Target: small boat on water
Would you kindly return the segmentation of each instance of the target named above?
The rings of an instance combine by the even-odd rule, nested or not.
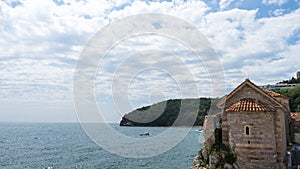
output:
[[[151,134],[148,132],[146,132],[139,135],[140,136],[149,136]]]
[[[202,129],[198,129],[194,131],[202,133],[204,131]]]

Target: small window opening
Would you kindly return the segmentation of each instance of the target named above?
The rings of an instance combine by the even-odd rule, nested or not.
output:
[[[245,125],[247,126],[244,126],[244,135],[247,136],[251,136],[251,129],[249,125]]]
[[[248,144],[250,144],[250,141],[248,141]]]
[[[250,135],[250,130],[248,126],[246,126],[245,131],[246,135]]]

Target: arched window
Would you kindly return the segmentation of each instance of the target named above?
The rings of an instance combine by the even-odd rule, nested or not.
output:
[[[244,135],[246,136],[250,136],[251,134],[251,130],[250,126],[246,125],[245,127],[244,125]]]

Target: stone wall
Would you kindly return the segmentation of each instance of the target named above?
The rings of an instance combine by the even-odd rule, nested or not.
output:
[[[289,103],[289,99],[288,99],[281,97],[275,97],[275,99],[284,105],[288,111],[287,112],[289,116],[290,110]]]
[[[237,162],[239,166],[245,166],[245,168],[273,168],[277,165],[276,163],[277,159],[276,153],[275,130],[273,125],[274,121],[273,113],[258,112],[252,113],[254,112],[227,112],[228,121],[229,139],[229,146],[231,147],[238,157]],[[250,136],[245,135],[244,130],[245,125],[250,127]]]
[[[300,133],[294,133],[294,142],[298,144],[300,144]]]
[[[229,146],[229,142],[228,131],[228,126],[227,113],[224,112],[222,116],[222,142],[227,146]]]
[[[210,147],[215,141],[215,135],[214,133],[217,126],[216,126],[221,120],[221,114],[217,114],[213,115],[206,115],[205,118],[203,128],[204,143],[206,147]]]
[[[287,147],[287,139],[286,122],[285,118],[286,118],[284,113],[282,109],[278,108],[275,113],[274,119],[275,123],[274,122],[275,129],[275,133],[276,145],[277,153],[276,151],[277,160],[279,163],[283,163],[286,157]]]

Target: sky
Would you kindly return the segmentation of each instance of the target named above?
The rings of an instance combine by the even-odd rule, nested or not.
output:
[[[213,47],[218,57],[225,80],[225,93],[213,94],[211,87],[212,75],[207,72],[207,67],[200,62],[195,62],[191,52],[183,45],[166,37],[157,35],[141,35],[124,40],[112,48],[103,61],[98,66],[98,70],[95,76],[95,97],[99,109],[103,109],[106,122],[118,122],[123,114],[136,108],[171,98],[193,97],[192,94],[183,94],[179,83],[188,84],[187,74],[181,73],[177,70],[186,69],[191,72],[198,88],[200,88],[199,96],[213,97],[220,96],[229,92],[247,77],[258,85],[271,84],[293,77],[300,68],[300,20],[300,0],[234,0],[174,1],[143,1],[121,0],[116,1],[80,0],[46,0],[40,1],[26,0],[0,0],[0,121],[9,122],[78,122],[73,100],[73,81],[76,64],[85,46],[98,31],[125,17],[137,14],[152,13],[166,14],[177,17],[195,26],[208,40]],[[122,97],[124,93],[118,89],[118,81],[124,80],[125,74],[134,73],[138,64],[141,70],[127,79],[125,97],[130,101],[130,105],[123,104]],[[158,57],[150,53],[141,53],[150,49],[163,49],[170,54]],[[154,60],[158,63],[158,67],[149,67]],[[187,89],[188,93],[193,93],[193,89]]]

